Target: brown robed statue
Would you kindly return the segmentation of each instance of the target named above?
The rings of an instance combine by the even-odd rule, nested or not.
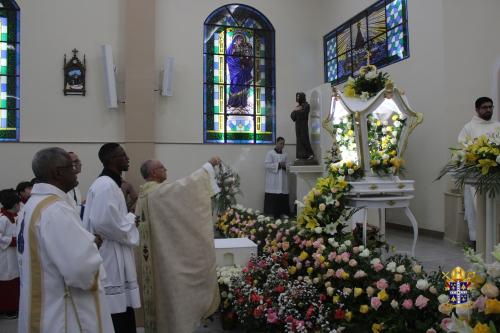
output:
[[[296,92],[296,99],[297,105],[291,114],[291,119],[295,122],[296,140],[296,158],[295,165],[306,165],[317,164],[311,145],[309,135],[309,128],[308,123],[310,108],[309,104],[306,100],[305,92]]]

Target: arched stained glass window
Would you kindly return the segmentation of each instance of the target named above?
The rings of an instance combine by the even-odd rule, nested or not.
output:
[[[250,143],[254,144],[275,143],[275,66],[274,42],[275,34],[273,26],[265,16],[255,9],[245,5],[234,4],[221,7],[210,14],[204,23],[204,143]]]
[[[19,29],[20,25],[19,18],[19,8],[15,1],[11,0],[0,0],[0,141],[19,141],[19,78],[20,74],[19,65],[19,46],[20,42],[19,35]]]

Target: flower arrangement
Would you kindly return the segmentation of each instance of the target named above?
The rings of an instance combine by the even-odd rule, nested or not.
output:
[[[472,140],[466,142],[455,148],[451,148],[452,154],[451,161],[443,168],[438,178],[439,179],[448,173],[452,174],[458,187],[462,189],[466,182],[470,180],[474,180],[476,184],[478,192],[493,195],[500,193],[500,130],[490,135],[484,135]]]
[[[235,328],[237,321],[237,317],[231,306],[234,296],[232,292],[233,288],[232,280],[233,280],[242,276],[242,268],[237,266],[227,266],[225,267],[217,267],[217,277],[221,299],[220,308],[221,317],[222,325],[224,329],[231,329]]]
[[[490,333],[497,332],[496,327],[500,327],[500,294],[499,290],[500,286],[500,244],[494,247],[493,255],[496,260],[494,263],[486,264],[480,255],[476,254],[472,249],[468,248],[464,250],[465,257],[471,264],[471,270],[476,273],[472,283],[472,300],[463,307],[458,307],[454,309],[446,304],[447,298],[443,296],[438,310],[445,315],[441,322],[441,326],[445,332],[481,332]]]
[[[240,185],[240,179],[239,175],[232,170],[231,167],[221,162],[218,169],[218,172],[216,172],[216,181],[221,191],[213,197],[213,207],[218,215],[225,211],[228,208],[236,204],[236,195],[241,194]]]
[[[370,163],[372,171],[382,176],[385,175],[396,175],[401,174],[404,169],[404,160],[398,157],[397,156],[398,143],[406,120],[400,113],[394,113],[386,120],[382,120],[376,119],[374,115],[370,114],[367,119],[368,121],[368,144],[370,152]]]
[[[340,176],[344,176],[350,180],[355,180],[363,177],[364,175],[363,169],[357,163],[350,160],[345,161],[343,160],[338,162],[329,164],[329,171],[333,174]]]
[[[385,88],[387,84],[393,84],[389,77],[388,73],[378,72],[376,66],[372,65],[367,65],[360,68],[359,76],[355,78],[349,77],[346,85],[344,88],[344,92],[345,96],[350,97],[357,97],[363,100],[367,100],[376,95],[380,91]]]

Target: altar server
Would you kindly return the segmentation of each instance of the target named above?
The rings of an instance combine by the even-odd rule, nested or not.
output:
[[[110,315],[105,304],[100,303],[104,295],[100,283],[102,259],[94,242],[94,236],[83,229],[79,218],[67,196],[67,192],[77,185],[77,180],[70,157],[67,152],[60,148],[47,148],[36,153],[32,162],[32,170],[40,182],[34,185],[31,197],[24,207],[23,215],[19,217],[20,231],[17,240],[17,246],[20,258],[21,288],[18,333],[114,332]]]
[[[267,152],[265,159],[265,173],[266,177],[265,182],[265,188],[264,211],[265,214],[272,215],[277,218],[282,214],[289,215],[289,200],[287,174],[287,154],[283,150],[285,143],[285,139],[282,137],[278,137],[275,148]]]
[[[479,97],[475,103],[475,113],[471,121],[466,124],[461,131],[458,138],[459,143],[466,143],[483,135],[491,134],[500,129],[500,122],[493,120],[492,121],[493,109],[494,108],[492,99],[485,97]],[[464,190],[465,219],[467,220],[470,240],[474,242],[476,241],[476,203],[475,196],[476,188],[470,185],[465,185]]]
[[[116,332],[136,332],[136,326],[133,308],[140,308],[140,299],[134,257],[134,249],[139,243],[139,233],[137,228],[135,215],[128,212],[124,196],[121,187],[122,183],[121,172],[129,170],[129,159],[125,151],[118,143],[106,143],[100,149],[98,155],[104,167],[102,173],[93,183],[88,191],[83,220],[83,224],[87,227],[89,231],[100,236],[103,241],[100,251],[103,258],[106,272],[106,277],[103,281],[107,304],[112,315],[113,323]]]

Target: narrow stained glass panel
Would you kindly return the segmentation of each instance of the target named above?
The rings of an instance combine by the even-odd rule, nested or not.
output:
[[[333,61],[329,61],[327,65],[327,69],[328,73],[327,72],[328,81],[333,81],[337,79],[337,61],[335,60],[331,60]]]
[[[19,29],[19,8],[13,0],[1,0],[0,3],[0,141],[19,141],[19,90]]]
[[[403,0],[396,0],[386,5],[387,21],[387,27],[388,29],[392,29],[394,27],[403,23]]]
[[[327,41],[327,59],[333,59],[335,56],[336,58],[336,50],[337,46],[336,45],[336,41],[335,36]]]
[[[398,26],[398,27],[388,32],[388,46],[389,56],[396,56],[401,59],[404,57],[405,46],[405,42],[403,30],[402,26]]]
[[[235,4],[221,7],[210,15],[205,22],[204,35],[204,143],[273,143],[275,127],[274,60],[274,29],[268,20],[256,10],[248,6]]]
[[[337,46],[338,48],[337,53],[340,54],[344,53],[349,50],[350,50],[351,46],[351,40],[350,29],[349,27],[344,30],[338,34],[337,41]]]

